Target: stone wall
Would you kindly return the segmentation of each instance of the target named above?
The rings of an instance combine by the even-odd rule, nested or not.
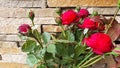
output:
[[[29,10],[33,10],[34,11],[36,15],[35,20],[35,24],[39,26],[38,29],[40,31],[57,32],[59,31],[59,27],[58,27],[51,25],[44,25],[47,24],[56,24],[54,18],[56,16],[55,11],[55,7],[63,7],[61,8],[71,7],[73,8],[78,5],[82,6],[83,8],[87,8],[91,14],[94,11],[98,11],[99,14],[102,14],[108,18],[110,18],[114,13],[116,8],[114,7],[117,5],[117,1],[119,0],[0,0],[0,34],[0,68],[28,68],[30,67],[26,65],[26,54],[21,51],[21,46],[23,43],[23,41],[16,35],[18,35],[18,31],[17,30],[18,26],[24,23],[26,23],[31,24],[30,20],[27,18],[27,14]],[[120,17],[119,19],[120,11],[116,19],[120,22]],[[97,68],[99,67],[94,67]]]

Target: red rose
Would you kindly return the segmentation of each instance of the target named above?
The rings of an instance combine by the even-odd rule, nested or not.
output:
[[[88,44],[86,45],[92,48],[94,53],[102,55],[104,53],[110,52],[112,49],[113,45],[111,39],[107,34],[100,33],[97,33],[93,34],[89,37],[84,39],[84,43]]]
[[[88,17],[89,13],[87,9],[80,9],[80,11],[78,13],[79,17],[83,18]]]
[[[78,17],[76,12],[72,10],[69,10],[65,12],[61,15],[62,20],[62,24],[65,25],[69,25],[77,20],[77,16]]]
[[[87,28],[93,30],[97,29],[98,25],[99,24],[90,18],[85,18],[82,24],[78,24],[78,27],[83,28],[81,29]]]
[[[31,27],[27,24],[21,24],[23,25],[19,26],[18,31],[19,29],[19,33],[21,33],[23,35],[27,35],[28,33],[31,29]]]

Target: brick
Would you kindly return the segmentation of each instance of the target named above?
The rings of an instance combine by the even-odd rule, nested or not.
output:
[[[78,5],[83,6],[117,6],[117,1],[119,0],[108,0],[110,1],[106,0],[47,0],[47,3],[49,7],[69,7],[67,6],[71,7],[78,6]]]
[[[41,17],[41,18],[46,17],[54,17],[58,16],[55,12],[56,9],[54,8],[44,8],[40,9],[36,8],[4,8],[0,7],[0,13],[1,11],[0,16],[1,17],[6,18],[10,17],[8,18],[27,18],[28,16],[28,12],[29,10],[33,10],[35,14],[35,16],[36,18]],[[116,9],[115,7],[107,8],[93,7],[89,7],[87,8],[91,15],[93,11],[98,11],[99,14],[108,15],[113,15]],[[120,14],[120,10],[119,13],[117,14]],[[111,10],[112,8],[112,12]]]
[[[20,25],[25,23],[28,24],[32,24],[29,18],[0,18],[0,22],[3,26],[6,25],[6,26],[9,25]],[[34,22],[36,25],[45,24],[55,24],[56,23],[54,17],[38,17],[40,18],[35,18]]]
[[[26,54],[2,54],[4,55],[0,55],[2,56],[2,60],[0,62],[4,62],[15,63],[19,63],[26,64],[26,60],[27,56]]]
[[[12,47],[9,47],[5,48],[0,48],[0,54],[17,54],[21,53],[21,49],[19,48]]]
[[[61,27],[54,25],[43,25],[43,31],[50,32],[61,32],[62,31]]]
[[[5,1],[1,0],[0,1],[0,6],[3,7],[38,7],[45,8],[46,6],[46,1],[44,0],[33,0],[35,1],[31,0],[3,0]]]
[[[3,25],[0,25],[0,34],[14,34],[18,33],[18,29],[17,31],[18,27],[22,24],[26,24],[25,23],[30,25],[33,23],[31,23],[29,18],[0,18],[0,23]],[[41,24],[55,24],[55,21],[53,17],[46,17],[44,18],[35,18],[35,24],[39,26],[38,27],[37,29],[40,31],[41,30],[40,27]]]
[[[0,40],[3,41],[23,41],[17,36],[19,35],[0,35]]]
[[[101,8],[93,7],[95,8],[91,7],[89,8],[87,8],[90,14],[94,13],[93,12],[93,11],[97,11],[99,13],[97,14],[108,15],[114,15],[115,12],[117,8],[112,8],[114,7],[108,8]],[[120,14],[120,11],[117,13]]]
[[[0,48],[10,48],[8,47],[13,48],[17,48],[17,43],[15,42],[10,42],[0,41]]]
[[[19,63],[13,63],[3,62],[5,63],[1,62],[0,63],[0,68],[30,68],[28,65]]]
[[[34,11],[35,15],[35,17],[52,17],[58,15],[56,14],[55,13],[55,8],[40,8],[42,9],[34,8],[12,8],[2,7],[4,8],[0,7],[0,13],[1,11],[0,16],[1,17],[6,17],[4,18],[8,17],[12,17],[15,18],[13,17],[18,18],[28,17],[28,11],[30,10]]]

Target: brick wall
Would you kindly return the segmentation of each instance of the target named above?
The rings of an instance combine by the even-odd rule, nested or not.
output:
[[[55,11],[55,7],[60,7],[64,8],[69,7],[73,7],[73,8],[78,5],[82,6],[83,8],[87,8],[91,14],[94,11],[98,11],[99,14],[102,14],[108,18],[109,18],[114,15],[112,14],[114,13],[116,8],[115,7],[117,3],[117,0],[83,0],[0,0],[0,34],[0,68],[28,68],[30,67],[26,65],[26,54],[21,51],[21,46],[23,42],[17,35],[18,35],[18,31],[17,30],[18,26],[24,23],[26,23],[31,24],[30,20],[27,18],[27,14],[30,9],[34,11],[36,15],[35,20],[35,24],[39,26],[38,29],[40,32],[41,30],[41,28],[45,31],[51,32],[55,32],[59,31],[59,27],[58,27],[51,25],[42,25],[45,24],[55,24],[55,22],[54,17],[56,16]],[[120,22],[120,17],[119,19],[120,11],[116,19]],[[96,67],[98,68],[100,66]],[[95,66],[94,68],[96,68]],[[112,62],[112,59],[111,60]]]

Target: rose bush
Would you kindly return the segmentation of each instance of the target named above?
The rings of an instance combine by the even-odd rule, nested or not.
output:
[[[20,34],[23,36],[21,37],[26,37],[25,41],[22,47],[22,51],[27,53],[27,62],[31,67],[36,66],[38,67],[36,68],[87,68],[95,63],[99,61],[104,57],[111,55],[115,56],[119,56],[119,53],[118,53],[120,49],[113,45],[113,41],[112,41],[110,36],[108,35],[107,34],[108,30],[113,27],[111,27],[113,22],[114,22],[117,12],[118,13],[119,7],[113,18],[110,23],[107,19],[100,15],[96,13],[90,14],[89,13],[87,10],[88,9],[80,9],[76,11],[76,9],[69,9],[65,11],[63,9],[63,11],[59,9],[59,11],[57,10],[59,17],[55,18],[57,25],[61,27],[61,33],[54,35],[47,32],[40,33],[35,27],[34,19],[35,15],[32,10],[28,13],[30,14],[28,15],[32,23],[31,27],[27,24],[20,25],[18,29]],[[65,24],[65,28],[64,26]]]

